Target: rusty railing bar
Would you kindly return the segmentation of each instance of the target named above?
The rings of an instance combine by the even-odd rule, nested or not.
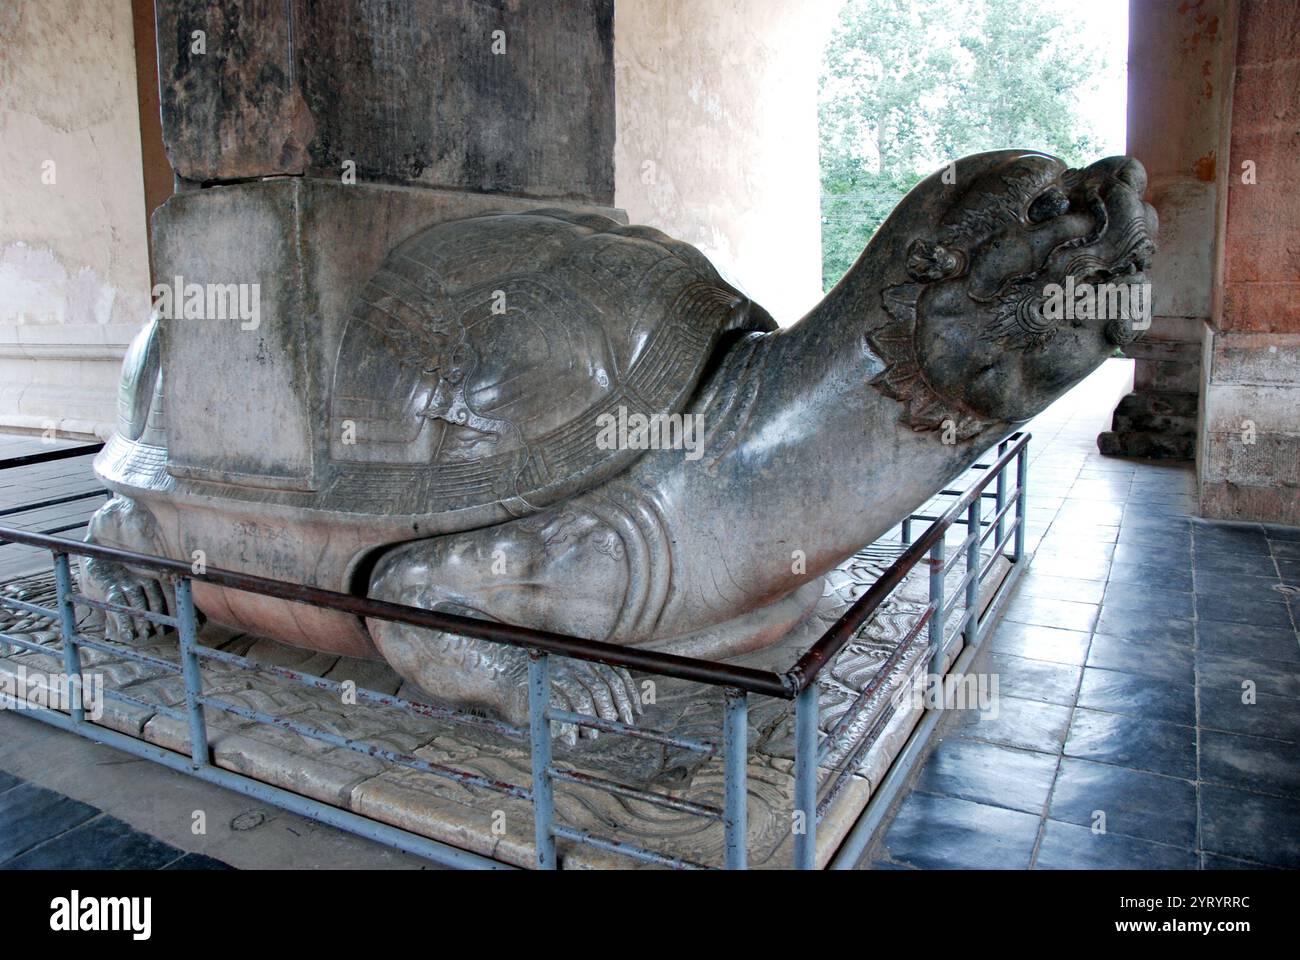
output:
[[[549,653],[718,686],[730,686],[783,699],[792,699],[795,694],[785,677],[775,672],[643,649],[434,611],[211,567],[201,574],[193,572],[190,563],[99,545],[0,527],[0,535],[30,546],[42,547],[57,553],[72,553],[165,572],[178,577],[372,618],[454,633],[523,649],[538,649]]]

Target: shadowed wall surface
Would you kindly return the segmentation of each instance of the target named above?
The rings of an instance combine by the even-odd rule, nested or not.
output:
[[[130,3],[126,0],[89,4],[71,0],[5,3],[0,9],[0,166],[6,171],[6,187],[0,191],[0,426],[82,432],[105,428],[115,415],[116,385],[122,351],[148,312],[149,272]]]
[[[647,223],[699,247],[730,280],[767,308],[783,326],[794,322],[821,298],[817,91],[817,77],[824,46],[840,4],[821,0],[621,0],[616,4],[615,65],[617,91],[616,204],[627,210],[631,223]]]

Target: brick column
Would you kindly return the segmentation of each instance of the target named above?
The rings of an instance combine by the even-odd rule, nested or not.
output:
[[[1300,523],[1300,6],[1292,0],[1243,0],[1239,6],[1230,119],[1225,131],[1228,144],[1219,279],[1212,329],[1206,343],[1202,385],[1202,425],[1198,462],[1202,514],[1210,517]]]

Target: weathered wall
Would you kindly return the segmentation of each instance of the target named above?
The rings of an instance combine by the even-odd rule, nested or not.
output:
[[[0,5],[0,166],[7,178],[0,196],[0,426],[87,432],[109,424],[115,416],[116,384],[122,354],[133,333],[149,314],[149,276],[130,0],[10,0]]]
[[[824,44],[840,4],[827,0],[618,0],[615,10],[615,53],[617,133],[615,152],[615,204],[627,210],[631,222],[649,224],[700,247],[728,277],[787,325],[820,300],[821,264],[817,114],[817,78]]]
[[[1202,512],[1211,517],[1300,523],[1300,191],[1300,23],[1300,7],[1291,0],[1249,0],[1236,6],[1235,61],[1230,117],[1224,129],[1226,163],[1218,173],[1223,192],[1213,325],[1204,356],[1202,444],[1198,459]]]

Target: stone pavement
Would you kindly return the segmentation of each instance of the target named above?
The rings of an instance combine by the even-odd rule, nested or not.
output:
[[[15,711],[0,712],[0,868],[39,867],[182,869],[437,869],[432,863],[321,824],[55,728]],[[195,833],[195,813],[202,813],[204,833]]]
[[[1110,407],[1089,397],[1107,390],[1105,369],[1035,421],[1029,497],[1037,555],[972,671],[997,675],[1001,693],[998,715],[954,710],[940,728],[936,744],[868,856],[877,868],[1209,868],[1300,867],[1300,529],[1193,519],[1195,482],[1192,466],[1110,459],[1097,454],[1094,437],[1106,427]]]
[[[189,853],[157,839],[98,808],[0,771],[0,870],[55,869],[135,869],[139,870],[228,869],[228,865],[205,855]]]

